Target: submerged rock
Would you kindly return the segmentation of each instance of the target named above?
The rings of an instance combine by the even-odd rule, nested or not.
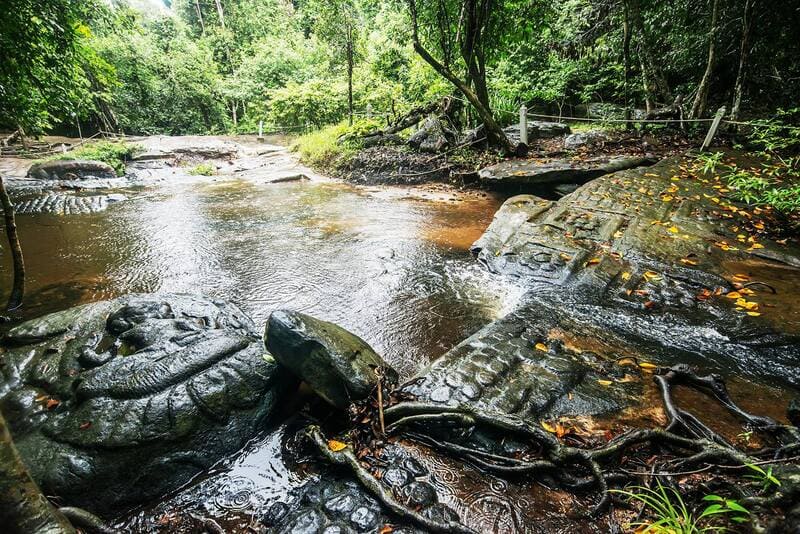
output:
[[[68,181],[88,179],[112,179],[117,177],[115,170],[109,165],[103,162],[88,160],[55,160],[32,164],[27,174],[29,178],[44,180],[64,180]]]
[[[61,502],[105,514],[174,489],[227,454],[237,451],[260,429],[270,414],[287,381],[276,362],[266,353],[252,322],[235,306],[198,297],[182,295],[131,295],[114,300],[84,305],[26,322],[12,329],[2,341],[3,363],[0,373],[0,407],[8,419],[17,448],[45,494],[57,496]]]
[[[650,158],[636,157],[614,157],[610,158],[596,158],[580,160],[554,160],[550,161],[528,160],[508,160],[483,169],[479,173],[479,177],[485,184],[497,187],[508,186],[534,186],[556,184],[582,184],[604,175],[623,170],[655,164],[656,160]]]
[[[82,196],[67,194],[52,193],[19,201],[15,203],[16,214],[49,213],[60,215],[95,213],[106,210],[110,204],[123,201],[128,198],[121,194]]]
[[[737,297],[733,281],[744,272],[773,269],[781,272],[781,278],[800,278],[800,252],[797,247],[744,236],[739,225],[749,224],[752,214],[715,196],[717,190],[699,180],[680,179],[682,162],[676,158],[646,169],[627,170],[599,178],[554,203],[528,194],[510,198],[498,212],[488,230],[471,250],[491,271],[517,277],[537,298],[535,305],[549,307],[554,313],[567,314],[575,328],[573,335],[583,336],[586,329],[605,339],[615,339],[621,353],[634,354],[666,364],[703,362],[705,369],[734,370],[746,375],[783,380],[796,387],[800,384],[796,363],[800,357],[800,330],[791,310],[782,312],[785,303],[754,312],[759,303],[769,303],[769,286],[755,286]]]
[[[397,383],[397,374],[364,340],[334,324],[320,320],[301,313],[288,311],[276,311],[271,314],[264,335],[265,345],[280,363],[304,381],[322,398],[334,406],[345,409],[354,401],[366,398],[377,386],[380,372],[391,383]]]

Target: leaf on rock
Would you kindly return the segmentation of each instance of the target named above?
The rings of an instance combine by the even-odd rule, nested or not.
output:
[[[335,440],[328,440],[328,448],[334,452],[338,452],[346,448],[348,444]]]

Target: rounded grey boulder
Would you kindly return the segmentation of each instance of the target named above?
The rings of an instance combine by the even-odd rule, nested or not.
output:
[[[112,179],[117,177],[115,170],[109,165],[101,161],[85,160],[54,160],[33,164],[28,171],[28,177],[43,180],[76,180],[92,178],[97,179]]]
[[[264,334],[265,346],[281,364],[307,383],[322,399],[339,408],[347,408],[352,401],[366,398],[376,387],[381,373],[387,382],[397,383],[397,373],[362,339],[335,324],[320,320],[301,313],[289,311],[276,311],[271,314]]]
[[[88,304],[29,321],[12,329],[0,344],[3,360],[0,369],[0,407],[9,421],[15,443],[31,473],[46,495],[57,495],[62,503],[106,514],[176,488],[224,456],[241,448],[263,426],[287,381],[276,362],[266,352],[253,323],[236,307],[225,303],[187,295],[130,295],[111,301]]]

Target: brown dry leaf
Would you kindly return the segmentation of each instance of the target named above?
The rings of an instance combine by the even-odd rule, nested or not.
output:
[[[647,309],[651,309],[655,307],[656,303],[653,301],[647,301],[644,303],[644,307]]]
[[[338,452],[346,448],[348,444],[335,440],[328,440],[328,448],[334,452]]]
[[[703,301],[707,300],[712,296],[712,292],[708,289],[704,289],[695,297],[699,300]]]
[[[86,430],[90,428],[92,424],[92,423],[87,421],[87,422],[82,423],[79,427],[80,430]]]
[[[53,409],[59,405],[60,401],[56,399],[52,398],[51,398],[47,400],[46,407],[49,410]]]
[[[389,534],[393,532],[393,527],[389,525],[385,525],[380,529],[379,534]]]
[[[745,274],[735,274],[731,279],[735,282],[746,282],[750,280],[749,276]]]

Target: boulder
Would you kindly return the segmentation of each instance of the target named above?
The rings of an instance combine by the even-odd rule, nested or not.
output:
[[[129,505],[172,491],[226,455],[238,450],[262,428],[288,380],[276,362],[266,353],[253,323],[234,305],[193,296],[165,295],[130,295],[110,301],[88,304],[29,321],[11,329],[2,341],[3,365],[0,369],[0,406],[10,425],[18,451],[45,494],[57,496],[62,504],[86,508],[94,513],[112,514]]]
[[[441,152],[451,146],[456,137],[456,133],[446,126],[440,118],[436,117],[429,117],[423,123],[420,129],[412,135],[407,142],[411,147],[422,152],[437,153]]]
[[[115,170],[109,165],[103,162],[88,160],[55,160],[32,164],[26,175],[30,178],[45,180],[63,180],[70,181],[88,179],[112,179],[117,177]]]
[[[556,184],[581,184],[604,175],[619,171],[654,164],[656,160],[644,157],[614,157],[571,160],[552,160],[548,161],[534,160],[508,160],[483,169],[479,173],[479,177],[486,185],[501,186],[534,186]]]
[[[397,383],[397,374],[364,340],[336,325],[301,313],[289,311],[276,311],[271,314],[264,335],[265,345],[280,363],[309,385],[319,396],[332,405],[341,408],[346,408],[354,401],[368,397],[378,383],[380,372],[387,382]]]
[[[536,121],[529,121],[527,125],[528,129],[528,136],[529,142],[538,139],[546,139],[558,137],[569,134],[571,131],[568,125],[558,122]],[[520,128],[519,124],[514,124],[502,129],[512,143],[520,143]]]
[[[564,141],[564,148],[567,150],[574,150],[584,146],[600,144],[607,140],[609,138],[603,130],[591,130],[590,131],[574,133],[567,136]]]

